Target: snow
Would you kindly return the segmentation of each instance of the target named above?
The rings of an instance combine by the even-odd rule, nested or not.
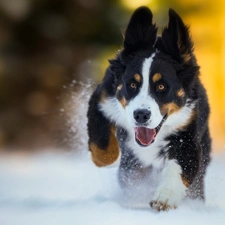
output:
[[[224,176],[225,166],[225,154],[214,155],[211,163],[208,169],[206,179],[206,199],[205,203],[197,201],[184,201],[178,209],[167,212],[156,212],[152,210],[147,206],[133,205],[126,203],[121,190],[117,181],[117,167],[107,168],[99,168],[94,165],[91,160],[88,151],[79,155],[70,153],[44,154],[25,156],[1,156],[0,163],[0,225],[31,225],[46,225],[68,224],[81,225],[103,225],[150,224],[180,224],[184,225],[197,224],[210,224],[225,225],[225,180]]]

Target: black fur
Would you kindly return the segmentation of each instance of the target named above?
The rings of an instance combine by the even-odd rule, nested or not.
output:
[[[88,116],[88,125],[89,145],[91,144],[89,143],[94,143],[98,145],[100,149],[106,149],[109,143],[110,127],[111,123],[103,114],[99,109],[98,105],[101,100],[102,95],[104,90],[108,96],[114,96],[115,94],[115,81],[114,77],[111,72],[110,74],[109,69],[108,69],[101,85],[100,83],[92,95],[90,100],[89,103],[89,108],[87,116]]]
[[[161,36],[156,37],[157,29],[154,23],[152,25],[152,13],[147,7],[140,7],[134,13],[126,30],[124,42],[124,47],[120,52],[115,59],[109,61],[110,65],[101,84],[97,88],[90,99],[88,113],[88,125],[89,143],[95,143],[101,149],[105,150],[108,144],[110,124],[117,125],[117,137],[122,155],[120,165],[119,180],[123,186],[127,186],[129,182],[133,185],[133,180],[137,179],[141,179],[153,169],[151,165],[145,168],[131,149],[127,147],[125,143],[128,139],[128,131],[115,121],[107,116],[99,107],[101,99],[114,98],[120,101],[125,100],[125,104],[127,104],[138,95],[143,81],[137,82],[134,78],[134,74],[141,74],[143,60],[149,57],[155,52],[149,75],[150,90],[149,93],[155,100],[161,109],[167,104],[172,102],[179,108],[195,103],[195,107],[193,110],[193,115],[190,120],[174,133],[169,134],[165,137],[165,141],[169,141],[167,145],[163,145],[157,157],[170,160],[175,159],[182,169],[182,177],[188,184],[188,195],[192,198],[199,198],[204,199],[204,176],[210,160],[211,141],[208,127],[209,107],[206,92],[199,79],[199,70],[193,50],[193,44],[190,37],[188,28],[177,14],[173,10],[169,9],[169,20],[168,27],[164,29]],[[163,75],[161,81],[151,82],[152,78],[157,72]],[[166,87],[165,91],[161,92],[156,89],[159,83]],[[180,96],[176,95],[179,90],[183,90],[184,94]],[[135,83],[137,88],[131,88],[130,83]],[[121,85],[120,89],[116,88]]]

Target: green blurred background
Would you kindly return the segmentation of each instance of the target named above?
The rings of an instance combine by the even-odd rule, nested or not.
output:
[[[212,110],[210,121],[211,131],[213,138],[214,150],[219,151],[224,150],[225,141],[225,46],[223,41],[225,33],[225,3],[221,0],[210,1],[206,0],[164,0],[90,0],[0,0],[0,149],[5,150],[30,150],[49,148],[67,148],[66,142],[70,141],[67,134],[66,118],[62,115],[64,110],[63,106],[71,94],[76,92],[81,85],[75,85],[81,81],[85,83],[89,77],[99,83],[107,66],[107,60],[115,55],[116,51],[121,47],[122,39],[121,30],[124,30],[134,9],[139,6],[146,5],[152,9],[156,23],[161,28],[168,23],[168,8],[174,8],[182,17],[185,22],[191,26],[190,30],[195,44],[196,55],[202,71],[202,79],[207,89]],[[75,107],[79,107],[79,100]]]

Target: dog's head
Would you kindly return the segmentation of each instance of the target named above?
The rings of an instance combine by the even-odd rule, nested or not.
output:
[[[117,85],[116,96],[126,112],[128,122],[135,133],[136,142],[141,146],[148,146],[153,143],[161,127],[166,119],[178,111],[184,106],[192,91],[191,86],[198,74],[199,68],[196,64],[196,60],[193,51],[193,46],[189,34],[188,28],[177,14],[173,10],[169,10],[169,21],[168,25],[163,31],[161,36],[157,36],[157,28],[152,22],[152,13],[147,7],[139,7],[133,14],[125,33],[124,42],[124,47],[116,59],[110,60],[111,66],[111,70],[118,82]]]

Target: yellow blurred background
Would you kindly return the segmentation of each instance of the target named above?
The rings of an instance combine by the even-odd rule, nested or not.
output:
[[[121,29],[125,28],[133,11],[142,4],[150,7],[154,15],[154,20],[161,29],[168,21],[168,9],[173,7],[183,19],[185,23],[190,25],[190,29],[195,46],[195,51],[198,62],[201,67],[201,78],[207,90],[211,108],[210,127],[213,140],[213,151],[225,151],[225,46],[223,41],[225,33],[225,2],[220,0],[116,0],[0,0],[0,149],[26,149],[31,150],[45,148],[64,148],[76,149],[76,146],[68,147],[69,142],[77,132],[76,128],[68,135],[69,128],[66,119],[65,112],[70,106],[65,107],[65,103],[69,99],[71,94],[75,94],[89,78],[99,82],[104,74],[104,71],[108,64],[107,60],[113,57],[121,46],[122,40]],[[78,99],[75,107],[80,107]]]

